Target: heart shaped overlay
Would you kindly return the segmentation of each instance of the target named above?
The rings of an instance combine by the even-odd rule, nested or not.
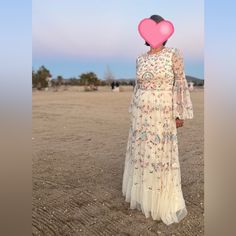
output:
[[[152,48],[156,48],[159,46],[169,38],[174,32],[174,27],[172,23],[170,21],[166,20],[162,20],[161,22],[157,23],[153,20],[149,18],[142,19],[138,26],[138,30],[141,36]]]

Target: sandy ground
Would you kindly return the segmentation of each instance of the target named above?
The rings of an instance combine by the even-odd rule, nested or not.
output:
[[[198,89],[191,93],[194,109],[194,120],[185,120],[185,126],[178,129],[180,159],[181,163],[182,188],[188,211],[188,216],[178,224],[167,226],[159,221],[154,221],[150,218],[145,218],[141,211],[129,209],[129,205],[122,196],[121,187],[129,125],[128,107],[131,97],[131,88],[122,88],[123,92],[115,93],[103,88],[95,92],[84,92],[76,86],[67,90],[62,89],[56,92],[50,91],[33,91],[33,128],[32,135],[33,157],[33,204],[32,227],[33,235],[108,235],[153,235],[180,236],[203,235],[204,195],[203,137],[204,133],[203,117],[204,107],[203,109],[204,89]]]

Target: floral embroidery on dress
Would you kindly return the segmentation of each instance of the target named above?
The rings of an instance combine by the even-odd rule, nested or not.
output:
[[[181,178],[178,151],[178,142],[176,125],[175,120],[178,116],[181,119],[193,119],[193,109],[184,69],[183,57],[178,49],[166,47],[156,54],[150,55],[145,53],[136,58],[136,79],[134,88],[128,110],[130,117],[130,126],[127,145],[123,177],[122,190],[124,196],[127,202],[130,202],[130,209],[141,208],[146,217],[152,216],[153,219],[162,219],[163,222],[168,225],[174,222],[178,222],[186,216],[187,212],[181,188]]]
[[[193,108],[188,87],[188,84],[185,75],[184,69],[184,65],[182,53],[178,50],[175,51],[177,52],[173,54],[172,63],[173,63],[174,77],[173,98],[173,102],[174,118],[178,117],[181,119],[192,119],[193,117]]]

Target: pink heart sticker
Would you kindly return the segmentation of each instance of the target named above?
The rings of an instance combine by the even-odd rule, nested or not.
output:
[[[139,32],[141,36],[152,48],[156,48],[159,46],[169,38],[174,32],[174,28],[173,24],[169,21],[165,20],[160,21],[162,22],[157,23],[153,20],[149,18],[145,18],[139,23],[138,28]]]

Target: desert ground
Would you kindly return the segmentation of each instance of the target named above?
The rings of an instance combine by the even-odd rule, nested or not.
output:
[[[110,236],[114,235],[125,236],[141,235],[182,236],[203,235],[204,205],[204,164],[203,153],[204,131],[204,89],[197,88],[191,93],[194,109],[194,119],[185,121],[184,127],[178,128],[179,155],[181,166],[182,188],[188,212],[187,216],[180,223],[167,226],[160,221],[155,221],[150,218],[146,218],[138,209],[129,209],[129,204],[122,195],[122,179],[129,126],[129,119],[128,108],[132,93],[132,87],[121,87],[122,92],[116,93],[111,91],[109,87],[101,88],[97,91],[85,92],[80,87],[71,87],[64,89],[32,92],[32,116],[33,126],[32,130],[33,168],[32,172],[33,176],[32,235],[55,235]]]

